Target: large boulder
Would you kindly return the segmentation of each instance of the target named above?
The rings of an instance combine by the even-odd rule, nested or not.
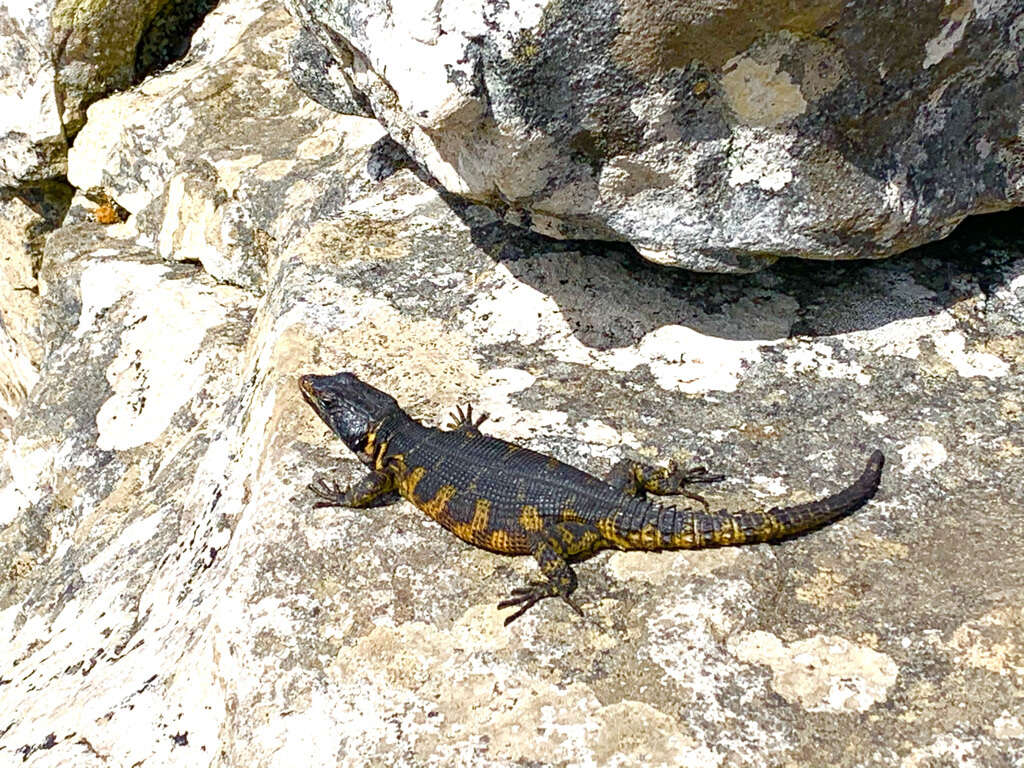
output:
[[[54,3],[41,0],[35,3],[0,2],[0,187],[16,186],[28,181],[55,177],[63,174],[66,168],[66,142],[57,94],[56,73],[53,65],[50,17]]]
[[[345,100],[354,87],[393,136],[450,191],[495,207],[508,218],[555,237],[626,240],[653,261],[708,271],[754,270],[781,256],[828,259],[886,256],[946,235],[963,217],[1024,203],[1024,150],[1022,139],[1024,9],[1019,2],[833,2],[652,3],[641,0],[587,0],[573,3],[526,0],[483,4],[289,0],[294,13],[347,76],[337,98]]]

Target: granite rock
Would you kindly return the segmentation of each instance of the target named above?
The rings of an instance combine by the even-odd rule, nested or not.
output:
[[[358,90],[390,132],[448,191],[495,208],[505,219],[558,238],[592,238],[627,241],[652,261],[703,271],[753,271],[783,256],[830,260],[887,256],[942,237],[967,215],[1005,209],[1023,202],[1024,9],[1017,0],[896,3],[859,2],[653,3],[642,0],[590,0],[573,3],[516,0],[500,3],[400,3],[366,0],[344,3],[290,0],[289,7],[344,75],[338,98]]]

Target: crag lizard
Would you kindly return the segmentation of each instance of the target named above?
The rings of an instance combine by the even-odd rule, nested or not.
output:
[[[352,373],[305,375],[298,380],[302,394],[319,416],[369,468],[369,473],[346,490],[320,479],[309,487],[321,499],[313,506],[377,507],[405,498],[464,541],[498,554],[535,556],[542,577],[513,592],[498,608],[518,607],[504,622],[508,625],[541,599],[558,596],[582,616],[573,596],[578,581],[571,565],[604,549],[643,550],[689,549],[777,540],[822,526],[860,507],[876,493],[884,460],[882,452],[873,451],[861,476],[849,487],[825,499],[761,512],[711,512],[702,498],[686,489],[686,485],[720,480],[702,468],[652,467],[627,461],[619,462],[603,480],[537,452],[482,434],[479,427],[487,415],[474,416],[471,407],[455,411],[448,431],[424,426],[406,414],[393,397],[362,382]],[[701,510],[665,506],[647,500],[646,494],[683,495],[701,502]]]

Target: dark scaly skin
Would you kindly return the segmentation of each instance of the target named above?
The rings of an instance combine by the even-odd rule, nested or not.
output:
[[[309,487],[321,499],[314,506],[376,507],[404,498],[466,542],[501,555],[534,555],[542,577],[515,591],[498,606],[518,608],[504,622],[509,624],[542,598],[559,597],[582,615],[572,596],[578,582],[571,565],[606,549],[655,551],[715,547],[777,540],[818,528],[861,507],[877,491],[884,459],[881,451],[873,451],[861,476],[850,486],[826,499],[760,512],[709,511],[707,503],[685,486],[723,479],[701,468],[660,468],[624,461],[616,465],[604,480],[534,451],[482,434],[479,429],[487,414],[474,417],[471,407],[454,412],[449,431],[427,427],[409,417],[393,398],[344,372],[328,376],[302,376],[298,382],[305,400],[371,471],[346,490],[319,479]],[[683,495],[701,503],[701,510],[665,506],[648,501],[646,495]]]

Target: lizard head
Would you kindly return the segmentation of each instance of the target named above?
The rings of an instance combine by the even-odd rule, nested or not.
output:
[[[369,435],[387,416],[402,412],[397,401],[389,395],[361,381],[352,373],[340,372],[332,375],[304,375],[299,378],[299,386],[305,400],[334,433],[353,451],[365,460]]]

